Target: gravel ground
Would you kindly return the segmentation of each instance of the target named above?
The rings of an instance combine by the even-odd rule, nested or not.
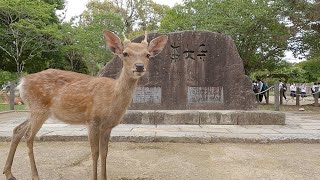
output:
[[[112,142],[109,146],[109,155],[107,163],[108,179],[133,180],[166,179],[164,180],[189,179],[201,180],[216,179],[309,179],[319,179],[320,175],[320,144],[236,144],[223,143],[211,144],[171,143],[128,143]],[[60,179],[69,180],[79,180],[90,179],[91,169],[91,158],[89,146],[87,142],[36,142],[34,147],[36,160],[40,177],[46,180],[56,180]],[[13,172],[18,180],[31,180],[30,167],[25,143],[21,143],[17,150],[13,167]],[[2,142],[0,145],[0,167],[3,168],[9,147],[9,143]],[[6,179],[1,174],[0,179]]]

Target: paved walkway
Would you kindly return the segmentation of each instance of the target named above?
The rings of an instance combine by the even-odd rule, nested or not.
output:
[[[288,112],[286,115],[286,125],[215,125],[151,125],[129,124],[121,124],[114,128],[111,135],[111,141],[145,142],[197,142],[204,143],[227,142],[265,143],[286,143],[290,142],[309,143],[320,143],[320,113],[298,112]],[[82,141],[87,140],[87,131],[85,126],[81,125],[70,125],[49,119],[43,126],[37,135],[37,140],[42,141]],[[0,113],[0,141],[9,141],[14,127],[24,121],[27,112],[13,112],[9,113]]]

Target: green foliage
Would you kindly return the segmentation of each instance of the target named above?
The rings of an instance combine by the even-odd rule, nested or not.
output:
[[[45,2],[51,5],[54,5],[57,10],[61,10],[65,7],[64,4],[64,0],[42,0]]]
[[[290,32],[292,35],[289,41],[289,48],[293,51],[296,56],[301,54],[308,59],[296,65],[304,71],[304,78],[309,82],[320,80],[320,12],[320,5],[319,1],[299,0],[301,1],[289,1],[283,0],[282,16],[287,18],[291,21],[291,25]]]
[[[137,31],[142,31],[149,30],[147,31],[157,30],[159,26],[159,23],[169,8],[168,6],[158,4],[151,0],[129,0],[125,2],[116,0],[105,0],[101,1],[90,1],[87,6],[89,12],[95,12],[116,14],[120,17],[123,24],[122,28],[120,32],[124,32],[128,35]]]
[[[319,63],[320,63],[319,59],[309,59],[311,60],[304,61],[297,64],[290,63],[286,63],[287,65],[283,67],[272,72],[264,71],[259,71],[253,72],[250,76],[251,79],[256,79],[258,78],[263,79],[268,81],[281,79],[285,82],[294,83],[303,83],[319,81],[320,79],[320,75],[319,70],[320,72]]]
[[[56,51],[56,47],[59,43],[58,39],[61,37],[59,31],[56,17],[54,14],[57,4],[49,4],[44,1],[22,0],[4,0],[0,2],[0,37],[2,41],[0,43],[0,48],[1,62],[0,60],[1,69],[20,74],[25,70],[29,72],[28,66],[32,63],[33,67],[31,69],[38,71],[44,68],[44,64],[49,60],[42,54],[51,51]]]
[[[319,1],[301,0],[297,1],[293,1],[281,0],[283,5],[281,8],[281,14],[283,18],[289,19],[291,24],[290,29],[291,37],[289,42],[291,43],[290,49],[296,54],[294,55],[300,54],[304,54],[309,51],[309,54],[320,53],[320,5]]]
[[[207,30],[224,33],[230,35],[235,41],[240,55],[244,62],[246,73],[249,74],[255,71],[263,69],[270,71],[278,67],[281,62],[284,55],[283,53],[287,48],[287,40],[289,37],[288,30],[277,18],[279,4],[275,3],[270,3],[266,0],[249,1],[227,0],[187,0],[183,6],[177,6],[168,11],[166,15],[161,22],[160,30],[163,32],[167,32],[185,30]]]
[[[80,16],[80,20],[78,26],[72,27],[68,31],[72,36],[73,42],[71,47],[69,43],[67,48],[71,48],[72,50],[77,50],[81,55],[85,63],[89,70],[92,75],[96,74],[113,56],[110,51],[106,52],[105,41],[103,37],[103,31],[108,30],[116,32],[121,33],[124,28],[124,25],[122,21],[121,16],[113,12],[110,12],[104,5],[96,2],[90,2],[87,7],[88,9]]]
[[[158,28],[160,19],[162,18],[169,7],[157,4],[150,0],[145,1],[135,0],[130,0],[125,3],[118,1],[90,1],[87,5],[87,10],[80,15],[79,20],[76,18],[73,24],[65,25],[63,27],[63,34],[65,34],[64,40],[68,39],[68,42],[64,42],[65,46],[60,49],[64,54],[67,60],[71,62],[72,57],[73,58],[81,59],[85,64],[92,75],[96,74],[114,55],[109,51],[106,52],[105,42],[103,36],[103,31],[108,30],[115,32],[118,34],[126,33],[129,39],[137,33],[146,30],[150,31]],[[133,31],[135,25],[137,30]],[[65,37],[69,35],[69,38]]]
[[[290,83],[299,82],[297,83],[309,82],[306,76],[306,71],[299,67],[293,64],[292,65],[286,68],[284,68],[283,67],[282,72],[288,75],[288,81],[286,81]]]
[[[313,57],[306,61],[299,63],[299,67],[300,67],[305,71],[306,77],[307,78],[309,82],[318,81],[320,80],[320,55],[318,56]]]
[[[184,0],[182,5],[178,5],[172,8],[158,4],[151,0],[129,0],[125,3],[116,0],[90,1],[87,5],[87,10],[68,23],[60,22],[54,11],[64,9],[64,0],[0,0],[0,83],[16,77],[15,72],[20,76],[22,72],[31,73],[48,68],[57,68],[95,75],[113,56],[110,51],[106,51],[103,31],[110,30],[118,34],[125,33],[129,39],[142,34],[144,30],[151,31],[170,32],[188,30],[205,30],[221,32],[231,36],[234,40],[245,66],[246,73],[252,77],[261,76],[278,78],[282,77],[290,81],[300,82],[320,80],[320,2],[307,0],[293,1],[281,0],[277,1],[265,0],[250,0],[246,1],[232,0]],[[283,52],[288,49],[292,50],[295,55],[304,54],[308,60],[298,64],[290,64],[283,60]]]
[[[1,85],[5,84],[10,81],[12,80],[16,80],[18,78],[16,74],[14,73],[13,73],[6,71],[0,70],[0,88],[1,86]]]
[[[194,25],[193,21],[195,20],[193,16],[189,14],[190,12],[184,7],[186,6],[177,5],[172,9],[168,10],[166,14],[162,20],[161,23],[159,30],[161,32],[170,32],[186,30],[192,30],[194,29]]]
[[[156,3],[151,0],[143,0],[145,1],[140,0],[136,0],[135,2],[134,0],[134,5],[136,12],[136,20],[135,24],[137,25],[137,30],[141,30],[145,31],[146,30],[150,31],[158,29],[159,24],[158,24],[164,16],[166,11],[170,8],[167,6],[161,5]]]
[[[77,32],[76,33],[76,29],[72,27],[70,23],[65,23],[61,25],[62,41],[63,45],[58,47],[58,51],[60,52],[60,56],[59,61],[52,61],[49,63],[49,67],[52,68],[60,69],[78,72],[87,74],[88,72],[88,68],[83,59],[83,53],[81,49],[82,48],[78,46],[77,41],[75,37]]]

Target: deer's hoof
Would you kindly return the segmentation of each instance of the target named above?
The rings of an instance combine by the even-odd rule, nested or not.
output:
[[[7,180],[18,180],[16,178],[12,176],[13,177],[11,177]]]

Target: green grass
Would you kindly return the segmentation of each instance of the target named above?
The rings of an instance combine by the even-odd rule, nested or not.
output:
[[[3,98],[0,96],[0,112],[9,111],[10,111],[10,105],[8,104],[4,104]],[[15,105],[14,108],[14,110],[27,110],[27,109],[26,105]]]
[[[0,104],[0,112],[9,111],[10,111],[10,105],[8,104]],[[14,110],[27,110],[27,109],[26,105],[15,105],[14,108]]]

